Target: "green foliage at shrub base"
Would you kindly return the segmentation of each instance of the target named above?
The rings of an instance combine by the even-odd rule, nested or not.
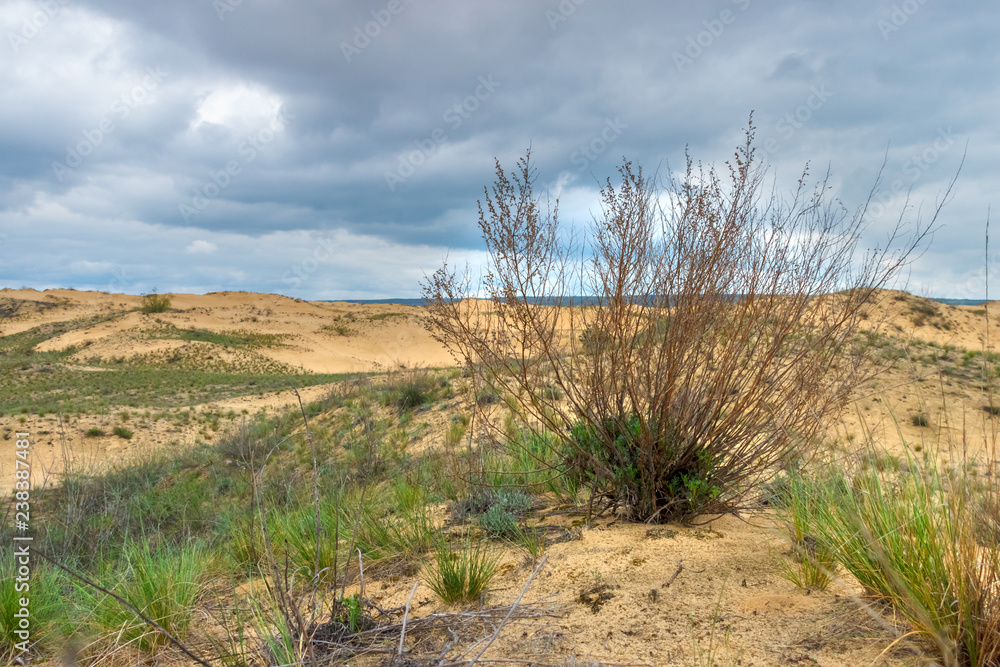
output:
[[[565,448],[568,470],[589,484],[604,484],[605,493],[640,516],[662,522],[691,517],[716,508],[722,494],[722,487],[715,477],[715,464],[709,451],[690,442],[677,424],[671,424],[665,429],[657,429],[656,424],[632,414],[620,421],[608,420],[600,430],[581,421],[571,427],[571,447]],[[648,441],[651,433],[660,434],[653,451],[644,448],[643,443]],[[642,462],[643,457],[656,460],[655,466]]]

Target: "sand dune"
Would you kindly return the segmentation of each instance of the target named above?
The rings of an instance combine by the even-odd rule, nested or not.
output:
[[[781,568],[787,543],[783,531],[764,514],[748,522],[726,517],[710,529],[673,526],[653,529],[604,517],[572,540],[549,546],[550,572],[536,583],[527,600],[549,595],[567,605],[565,615],[518,638],[504,638],[499,644],[508,656],[522,656],[537,650],[567,650],[616,663],[689,664],[714,627],[728,634],[721,656],[741,665],[800,664],[848,665],[871,664],[896,637],[848,598],[861,592],[855,583],[828,593],[807,594],[782,577]],[[65,363],[79,370],[105,371],[108,360],[209,359],[223,367],[252,363],[316,373],[379,371],[396,366],[445,367],[454,363],[449,353],[425,331],[423,309],[410,306],[308,302],[276,295],[229,292],[170,295],[172,310],[158,314],[140,313],[141,297],[69,290],[0,290],[0,336],[10,336],[44,324],[93,319],[85,324],[37,344],[37,352],[76,349]],[[982,408],[992,403],[992,380],[972,371],[976,353],[995,352],[1000,332],[1000,302],[982,306],[947,306],[899,292],[885,291],[871,304],[869,320],[886,334],[895,363],[872,385],[859,389],[855,402],[829,433],[832,446],[846,453],[872,430],[888,448],[898,450],[903,440],[926,447],[943,442],[942,460],[987,452],[1000,421]],[[184,424],[123,406],[137,435],[131,440],[83,437],[88,428],[107,430],[118,423],[114,406],[102,414],[21,416],[16,427],[33,433],[35,483],[56,482],[62,466],[115,462],[159,448],[212,440],[226,430],[212,431],[203,422]],[[297,400],[288,390],[230,398],[192,406],[192,414],[223,415],[224,428],[245,412],[286,409]],[[451,416],[464,408],[458,397],[421,415],[428,428],[413,450],[440,445]],[[510,602],[528,574],[522,564],[506,562],[495,598]],[[381,582],[375,597],[385,607],[404,604],[413,581]],[[599,614],[580,603],[582,592],[599,584],[612,595]],[[301,390],[305,402],[319,400],[331,387],[322,384]],[[880,656],[888,664],[910,664],[904,650]],[[0,483],[10,489],[14,471],[0,464]],[[417,605],[429,604],[432,595],[421,587]],[[6,433],[14,429],[13,415],[3,416]],[[550,524],[568,520],[562,513],[552,512]]]

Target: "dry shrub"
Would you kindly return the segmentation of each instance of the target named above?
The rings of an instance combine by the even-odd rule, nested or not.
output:
[[[857,254],[867,206],[851,213],[830,196],[829,174],[811,186],[807,167],[790,197],[781,199],[765,182],[766,167],[755,160],[752,125],[723,174],[687,159],[686,171],[653,180],[625,161],[618,186],[608,179],[601,191],[602,205],[585,239],[575,239],[558,225],[558,203],[544,211],[534,191],[530,151],[511,175],[496,162],[496,181],[479,206],[479,223],[491,263],[480,282],[445,265],[423,282],[430,332],[478,375],[478,382],[515,398],[530,429],[555,433],[558,451],[568,466],[635,520],[661,521],[736,510],[772,472],[774,464],[791,456],[816,433],[825,416],[840,409],[851,390],[873,372],[863,346],[855,345],[861,326],[875,328],[864,307],[874,292],[896,275],[926,234],[927,225],[899,244],[896,227],[888,245],[896,248]]]

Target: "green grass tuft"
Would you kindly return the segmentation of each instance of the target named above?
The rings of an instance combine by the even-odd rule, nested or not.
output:
[[[208,569],[209,556],[201,546],[171,547],[152,551],[148,544],[135,542],[124,546],[124,567],[112,576],[117,584],[106,582],[105,586],[136,607],[178,639],[183,639],[192,621],[194,608],[202,589],[201,581]],[[92,609],[91,622],[102,634],[121,637],[118,642],[132,641],[143,650],[148,651],[168,644],[168,639],[148,626],[130,609],[105,594],[78,583],[78,593],[85,607]]]
[[[482,543],[474,543],[467,539],[462,549],[454,551],[444,542],[439,543],[435,551],[435,567],[429,570],[426,575],[429,586],[444,603],[473,602],[480,600],[484,596],[497,572],[501,555]]]

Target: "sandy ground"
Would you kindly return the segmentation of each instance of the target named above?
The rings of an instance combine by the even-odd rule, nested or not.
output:
[[[722,665],[922,665],[905,641],[882,653],[899,635],[889,617],[858,602],[857,584],[842,580],[823,593],[798,589],[781,575],[789,540],[767,511],[738,519],[726,516],[707,527],[627,525],[605,517],[583,530],[577,518],[551,510],[543,525],[552,526],[547,562],[524,599],[547,601],[560,616],[513,625],[491,651],[510,657],[569,656],[619,664],[686,665]],[[41,349],[81,348],[75,359],[126,357],[176,345],[177,341],[144,340],[141,332],[168,323],[180,328],[227,332],[244,329],[287,336],[282,346],[258,350],[275,361],[316,372],[352,372],[385,369],[398,365],[440,367],[453,365],[452,357],[424,331],[422,309],[407,306],[309,302],[272,295],[227,292],[202,295],[171,295],[173,311],[157,315],[134,313],[47,341]],[[911,443],[945,442],[942,458],[959,458],[970,450],[981,456],[996,439],[996,422],[982,409],[993,399],[977,379],[944,374],[920,358],[947,345],[957,366],[964,350],[995,351],[1000,337],[1000,308],[991,303],[989,326],[982,307],[944,306],[896,292],[884,292],[872,306],[872,320],[885,320],[886,331],[907,342],[907,357],[860,395],[829,436],[836,446],[848,451],[870,429],[892,450],[904,439]],[[137,417],[129,424],[136,434],[133,440],[82,437],[88,427],[108,427],[113,417],[81,416],[63,424],[53,416],[27,415],[25,424],[15,424],[9,414],[0,420],[3,431],[28,429],[33,435],[37,468],[56,472],[67,458],[78,463],[121,460],[134,453],[218,437],[201,426],[181,427],[170,421]],[[0,292],[0,336],[16,333],[41,324],[137,308],[139,297],[67,290],[6,290]],[[492,602],[509,602],[517,596],[533,568],[519,553],[509,552]],[[295,400],[289,392],[197,405],[196,411],[281,409]],[[383,608],[404,603],[413,579],[376,582],[374,595]],[[442,609],[422,583],[414,599],[418,615]],[[317,400],[331,388],[320,386],[303,390],[304,401]],[[440,407],[424,418],[440,426],[448,420]],[[10,488],[12,469],[0,470],[4,488]],[[428,430],[433,441],[443,439],[444,426]],[[926,415],[929,426],[914,426],[914,415]],[[600,609],[583,602],[607,596]]]

